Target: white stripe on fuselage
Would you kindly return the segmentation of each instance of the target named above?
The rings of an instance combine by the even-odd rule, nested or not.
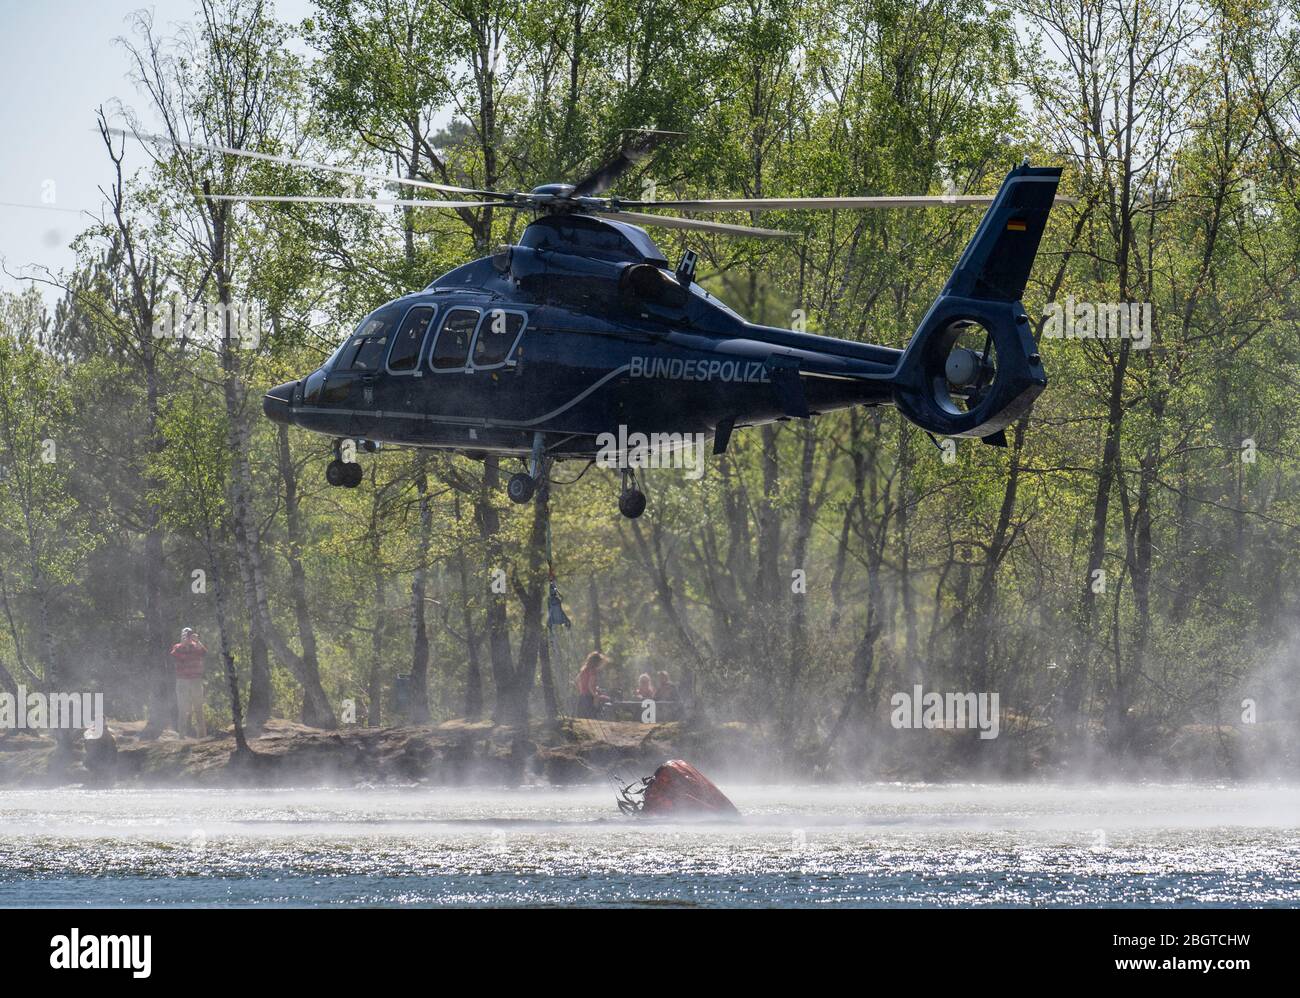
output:
[[[624,365],[611,371],[564,404],[549,412],[533,419],[522,421],[490,420],[481,418],[446,415],[432,415],[384,410],[346,409],[316,406],[290,407],[290,413],[361,416],[378,419],[387,418],[402,418],[460,425],[468,425],[488,427],[519,428],[531,427],[560,415],[579,403],[611,380],[627,372],[630,365]]]

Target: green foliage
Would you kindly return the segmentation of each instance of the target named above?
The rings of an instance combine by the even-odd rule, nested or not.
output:
[[[1167,726],[1220,717],[1293,632],[1297,599],[1297,284],[1300,232],[1294,40],[1277,5],[1250,3],[1197,12],[1166,2],[1126,20],[1119,0],[995,10],[975,0],[919,5],[896,0],[669,3],[326,1],[297,29],[275,24],[258,3],[212,7],[193,66],[219,83],[224,20],[247,25],[276,82],[236,135],[211,101],[190,108],[205,131],[262,150],[443,183],[511,189],[582,176],[630,128],[654,126],[688,133],[622,181],[618,194],[669,197],[991,192],[1022,155],[1067,167],[1063,192],[1024,299],[1039,327],[1051,302],[1150,302],[1155,326],[1149,351],[1115,340],[1042,339],[1051,385],[1006,452],[961,440],[954,461],[891,413],[859,411],[741,432],[700,483],[664,470],[648,474],[649,513],[634,525],[617,517],[611,480],[596,469],[553,491],[552,554],[578,648],[598,641],[614,653],[624,689],[644,670],[688,674],[714,711],[773,724],[791,746],[879,726],[888,692],[911,684],[999,690],[1021,720],[1061,720],[1068,702],[1124,752],[1136,717]],[[292,430],[288,458],[299,514],[292,530],[277,432],[252,409],[265,387],[308,372],[368,310],[519,234],[515,213],[257,204],[229,209],[227,265],[233,295],[262,307],[262,341],[234,362],[194,346],[161,345],[156,449],[150,446],[150,403],[124,335],[141,318],[113,227],[88,230],[69,298],[50,323],[30,298],[4,300],[4,466],[25,469],[0,481],[0,532],[10,579],[83,616],[119,581],[107,556],[80,588],[71,585],[93,544],[137,565],[151,505],[165,524],[167,574],[183,578],[198,545],[222,567],[233,591],[248,586],[234,538],[235,496],[246,484],[271,617],[297,655],[313,640],[327,696],[392,708],[384,692],[413,664],[413,581],[424,573],[433,716],[461,714],[476,663],[489,706],[494,692],[488,637],[493,572],[505,572],[508,636],[521,649],[538,553],[530,548],[534,511],[481,493],[482,461],[391,452],[369,459],[362,489],[325,487],[326,442]],[[735,218],[802,233],[790,246],[691,236],[707,288],[752,319],[901,347],[945,280],[979,216],[960,211],[775,213]],[[349,177],[174,149],[128,186],[132,217],[168,294],[213,301],[210,261],[195,246],[209,220],[185,194],[206,178],[215,189],[264,193],[366,194],[374,185]],[[72,467],[27,460],[44,436],[85,441]],[[275,668],[275,709],[297,711],[300,683]],[[250,621],[231,623],[237,661],[248,677]],[[578,662],[551,663],[563,702]],[[426,543],[415,482],[428,473]],[[140,639],[133,619],[111,639],[125,648]],[[170,597],[169,607],[203,615],[206,605]],[[671,257],[688,239],[655,232]],[[244,424],[247,471],[231,458]],[[502,523],[493,535],[477,516],[490,506]],[[1095,569],[1107,571],[1105,592],[1088,591]],[[131,574],[122,585],[140,603],[142,581]],[[793,571],[806,573],[807,594],[791,592]]]

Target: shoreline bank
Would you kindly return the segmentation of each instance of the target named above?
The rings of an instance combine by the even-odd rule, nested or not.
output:
[[[677,721],[656,724],[565,718],[553,724],[533,723],[525,734],[491,721],[453,720],[431,725],[325,730],[275,718],[249,740],[252,758],[238,759],[230,730],[201,739],[183,738],[169,730],[157,738],[144,738],[144,722],[110,722],[101,739],[55,738],[48,733],[0,732],[0,787],[83,786],[92,787],[200,787],[336,785],[516,786],[526,784],[560,786],[605,782],[615,775],[629,783],[647,775],[668,758],[685,758],[709,773],[830,783],[853,779],[922,782],[1010,779],[1236,779],[1297,773],[1296,737],[1291,727],[1258,725],[1251,729],[1205,725],[1180,728],[1143,755],[1120,760],[1099,752],[1067,758],[1049,741],[1030,732],[1008,732],[996,741],[979,741],[971,731],[943,731],[923,744],[897,738],[864,754],[856,771],[826,766],[815,748],[783,754],[776,739],[762,727],[741,722],[696,723]]]

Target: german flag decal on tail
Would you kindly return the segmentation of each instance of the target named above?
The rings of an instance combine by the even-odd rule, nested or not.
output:
[[[1010,231],[1016,231],[1021,232],[1026,231],[1027,227],[1026,219],[1020,218],[1012,218],[1008,220],[1006,228]]]

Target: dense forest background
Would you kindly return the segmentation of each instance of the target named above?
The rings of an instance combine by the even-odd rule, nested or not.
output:
[[[208,701],[212,719],[231,722],[227,661],[251,731],[277,715],[328,728],[350,720],[369,725],[476,717],[544,719],[568,711],[580,656],[602,647],[616,662],[606,684],[630,691],[639,672],[664,669],[692,692],[696,712],[759,726],[793,758],[860,773],[897,690],[998,691],[1005,735],[1035,730],[1114,758],[1154,752],[1184,728],[1288,719],[1296,705],[1300,346],[1300,37],[1291,0],[1039,0],[987,5],[977,0],[675,0],[321,0],[308,21],[287,25],[258,0],[210,0],[180,32],[141,15],[125,38],[136,98],[102,107],[103,219],[77,236],[78,266],[0,300],[0,681],[6,688],[103,689],[112,718],[148,718],[153,733],[175,723],[168,650],[184,624],[199,628],[210,647]],[[658,197],[990,193],[1021,159],[1065,168],[1062,190],[1024,301],[1040,332],[1049,302],[1150,302],[1154,340],[1041,339],[1050,386],[1001,449],[962,440],[950,457],[892,410],[859,410],[741,431],[698,483],[671,469],[647,473],[648,512],[636,522],[618,516],[616,476],[596,469],[520,508],[501,488],[514,463],[391,449],[361,457],[367,479],[357,490],[325,485],[330,441],[261,418],[263,389],[310,372],[369,310],[520,234],[519,212],[214,203],[196,192],[376,195],[374,182],[204,151],[192,143],[238,148],[459,185],[507,190],[580,177],[637,126],[682,131],[614,192]],[[696,248],[703,284],[752,320],[902,346],[946,278],[980,217],[977,207],[889,212],[769,212],[752,221],[802,235],[782,244],[654,231],[670,260]],[[255,306],[260,337],[154,335],[173,302]],[[573,630],[545,628],[547,568],[553,567]],[[164,135],[144,144],[113,129]]]

